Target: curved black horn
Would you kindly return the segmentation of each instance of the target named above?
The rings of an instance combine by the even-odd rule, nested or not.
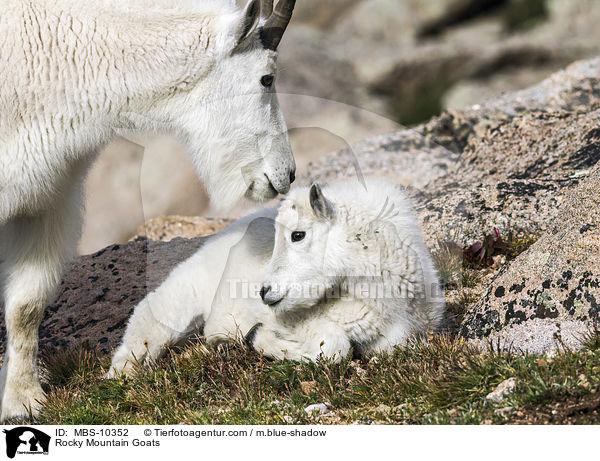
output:
[[[261,15],[267,19],[272,15],[273,11],[273,0],[261,0]]]
[[[264,47],[271,50],[276,50],[279,43],[290,21],[295,4],[295,0],[279,0],[272,13],[267,20],[261,30],[261,40]]]

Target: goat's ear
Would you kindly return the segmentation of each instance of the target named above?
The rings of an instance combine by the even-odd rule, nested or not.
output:
[[[236,48],[240,46],[246,39],[252,35],[258,25],[261,15],[261,11],[260,0],[252,0],[246,5],[242,22],[237,32]]]
[[[316,216],[321,219],[325,219],[332,220],[335,216],[335,208],[333,204],[324,196],[322,191],[319,185],[315,183],[311,187],[309,196],[310,198],[310,204]]]

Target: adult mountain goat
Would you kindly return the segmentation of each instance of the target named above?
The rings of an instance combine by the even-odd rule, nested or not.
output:
[[[184,143],[215,204],[227,208],[243,196],[260,201],[288,191],[294,176],[295,166],[284,121],[274,92],[277,46],[290,19],[295,0],[280,0],[273,11],[273,0],[251,0],[243,12],[230,0],[198,2],[191,0],[93,0],[86,2],[71,0],[3,0],[0,15],[0,281],[8,334],[7,350],[0,376],[1,418],[27,415],[29,408],[35,413],[43,396],[36,372],[37,330],[45,306],[59,282],[64,262],[72,255],[80,234],[82,181],[99,148],[113,138],[131,131],[169,132]]]
[[[133,363],[159,357],[165,344],[175,344],[189,332],[204,324],[204,334],[211,343],[244,336],[253,347],[274,358],[315,359],[321,354],[332,357],[343,357],[351,350],[365,354],[389,349],[441,324],[445,305],[438,278],[409,202],[398,187],[382,180],[371,179],[366,184],[366,190],[354,181],[334,184],[322,191],[317,185],[292,191],[278,209],[268,209],[240,220],[210,239],[190,258],[176,267],[165,281],[136,307],[128,325],[122,344],[114,355],[109,375],[131,371]]]

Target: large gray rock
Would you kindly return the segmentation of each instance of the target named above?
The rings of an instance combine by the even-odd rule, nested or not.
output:
[[[168,242],[157,242],[141,238],[135,241],[120,245],[111,245],[96,253],[76,258],[67,269],[54,301],[45,311],[39,332],[41,351],[47,355],[56,351],[84,347],[96,348],[101,353],[109,353],[119,344],[125,329],[127,320],[138,302],[165,279],[173,267],[193,254],[204,242],[204,238],[188,239],[177,238]],[[0,327],[0,354],[5,352],[5,327],[3,323]]]
[[[575,62],[563,69],[551,75],[540,83],[516,92],[509,93],[488,101],[466,112],[476,114],[480,113],[482,117],[498,118],[505,115],[512,116],[531,110],[582,112],[600,109],[600,57]]]
[[[446,175],[454,166],[458,160],[458,155],[424,136],[417,131],[409,130],[396,132],[369,138],[339,151],[329,154],[325,157],[309,164],[306,175],[302,176],[298,179],[298,185],[309,185],[314,182],[329,183],[345,177],[370,176],[386,177],[406,187],[419,188],[423,187],[438,177]]]
[[[451,239],[463,245],[470,244],[495,228],[503,235],[512,234],[516,237],[541,233],[551,226],[566,194],[577,184],[600,159],[600,146],[597,135],[600,124],[600,110],[588,113],[544,112],[534,111],[491,126],[478,135],[473,135],[458,162],[448,174],[438,178],[414,194],[420,210],[419,215],[430,243]]]
[[[566,345],[575,348],[592,329],[593,324],[600,321],[600,270],[596,262],[600,260],[600,165],[591,169],[581,184],[567,194],[559,213],[549,229],[534,245],[501,271],[488,288],[482,299],[468,310],[463,320],[460,333],[469,338],[488,338],[504,347],[511,347],[524,351],[541,353]],[[596,148],[600,150],[600,128],[590,135],[596,143]]]

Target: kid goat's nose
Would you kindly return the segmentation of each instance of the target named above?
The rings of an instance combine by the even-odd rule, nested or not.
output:
[[[265,300],[265,296],[270,292],[271,288],[271,286],[262,286],[260,290],[260,296],[264,303]]]

